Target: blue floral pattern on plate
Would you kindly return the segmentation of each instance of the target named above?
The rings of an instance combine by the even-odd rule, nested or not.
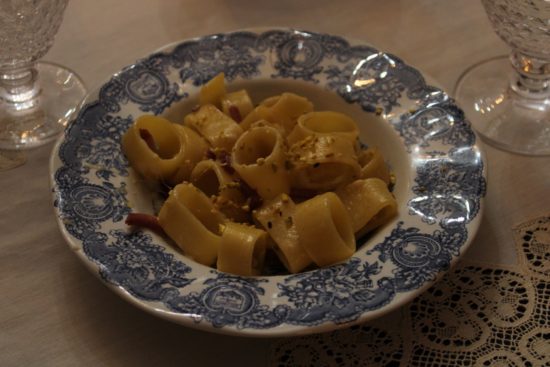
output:
[[[364,321],[404,304],[436,280],[465,250],[478,226],[486,187],[484,162],[473,133],[462,112],[444,92],[426,83],[422,74],[398,58],[367,45],[331,35],[283,29],[272,29],[212,35],[170,46],[122,70],[89,97],[56,146],[51,162],[54,203],[60,226],[71,246],[83,261],[94,266],[95,272],[125,298],[147,310],[185,325],[228,333],[254,335],[284,335],[327,331],[340,325]],[[184,101],[209,79],[223,71],[229,81],[261,79],[301,81],[336,94],[351,105],[358,105],[365,113],[374,112],[383,116],[411,159],[410,183],[398,220],[378,233],[358,240],[358,250],[354,257],[338,265],[293,275],[246,278],[225,274],[190,261],[161,238],[145,232],[128,230],[122,219],[130,212],[129,191],[134,184],[119,140],[135,116],[144,113],[161,114],[176,103]]]

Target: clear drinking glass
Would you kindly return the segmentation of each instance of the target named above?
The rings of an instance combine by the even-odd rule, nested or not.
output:
[[[0,0],[0,149],[19,150],[40,146],[55,139],[63,129],[85,94],[85,88],[80,78],[73,72],[57,64],[37,61],[46,54],[53,43],[54,37],[60,26],[68,0]]]
[[[550,155],[550,0],[481,0],[490,21],[495,31],[513,50],[509,56],[497,57],[478,63],[465,71],[458,81],[454,93],[455,98],[463,109],[477,132],[489,143],[504,150],[527,155]]]

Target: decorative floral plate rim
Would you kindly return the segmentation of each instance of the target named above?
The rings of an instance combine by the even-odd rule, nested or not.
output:
[[[171,44],[125,68],[89,95],[54,148],[50,163],[54,207],[61,231],[71,248],[92,272],[124,298],[148,312],[187,326],[222,333],[255,336],[282,336],[322,332],[369,320],[403,305],[429,287],[453,265],[470,244],[479,226],[486,187],[485,161],[474,134],[463,113],[445,92],[427,83],[421,73],[397,57],[380,51],[364,42],[348,40],[339,36],[281,28],[277,29],[256,29],[206,36]],[[392,224],[369,240],[375,242],[359,249],[355,256],[339,265],[288,276],[239,277],[216,271],[190,261],[156,235],[145,231],[129,231],[123,219],[131,210],[127,195],[132,185],[127,164],[120,148],[120,136],[139,113],[161,114],[174,104],[190,97],[202,84],[222,70],[230,82],[263,78],[306,82],[337,94],[347,103],[383,116],[407,152],[413,170],[410,183],[406,188],[406,207]]]

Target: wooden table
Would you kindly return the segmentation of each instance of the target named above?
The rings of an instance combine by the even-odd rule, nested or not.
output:
[[[1,200],[0,217],[0,366],[212,366],[217,365],[266,366],[266,353],[272,340],[230,337],[192,330],[154,317],[133,307],[110,291],[88,272],[67,246],[58,229],[51,202],[48,162],[52,144],[30,152],[27,164],[14,170],[0,173]],[[507,52],[507,48],[492,31],[479,0],[410,0],[352,0],[341,2],[330,0],[279,1],[237,0],[232,1],[210,0],[153,1],[143,0],[71,1],[54,45],[45,58],[77,70],[90,90],[96,88],[114,72],[165,44],[195,36],[258,26],[285,26],[329,33],[363,40],[399,56],[437,80],[444,89],[450,91],[461,72],[476,61]],[[534,158],[512,155],[486,146],[489,180],[484,217],[478,235],[465,258],[507,264],[516,261],[510,229],[517,223],[550,211],[550,158]]]

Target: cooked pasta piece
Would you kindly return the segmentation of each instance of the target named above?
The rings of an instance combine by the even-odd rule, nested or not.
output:
[[[360,169],[355,152],[353,144],[348,138],[337,135],[317,134],[315,135],[310,135],[291,146],[289,154],[292,168],[291,170],[292,186],[299,189],[313,190],[321,192],[325,191],[329,191],[346,184],[358,178]]]
[[[230,222],[227,222],[223,227],[220,247],[218,252],[217,265],[217,270],[243,276],[259,275],[263,266],[266,252],[268,237],[266,232],[262,230],[249,225]]]
[[[233,146],[235,142],[243,132],[242,128],[232,119],[211,104],[200,106],[198,110],[187,115],[184,120],[184,124],[194,129],[208,141],[212,147],[216,148],[223,149],[229,152]]]
[[[369,148],[360,152],[358,156],[358,161],[361,167],[361,172],[360,177],[365,179],[368,178],[378,178],[385,182],[386,185],[389,185],[390,181],[390,174],[389,170],[379,149],[375,147]]]
[[[268,121],[280,124],[285,128],[287,134],[291,132],[295,125],[298,118],[305,113],[313,111],[313,105],[307,98],[291,93],[283,93],[272,105],[268,105],[268,114],[265,119]]]
[[[191,184],[183,183],[173,188],[158,215],[159,223],[168,236],[182,249],[185,254],[201,264],[210,266],[215,264],[221,240],[220,231],[220,225],[226,222],[226,218],[213,205],[207,196]]]
[[[347,137],[355,146],[358,142],[358,138],[359,132],[356,124],[354,120],[348,116],[342,113],[330,111],[317,111],[315,112],[310,112],[299,117],[297,121],[297,124],[287,138],[288,144],[291,145],[311,135],[322,134],[337,135]]]
[[[284,140],[277,130],[268,126],[257,126],[246,131],[239,139],[236,143],[232,151],[232,163],[233,167],[245,182],[259,194],[264,199],[270,199],[282,193],[288,193],[290,189],[290,183],[287,170],[285,168],[286,155],[284,149]]]
[[[253,123],[259,120],[264,120],[281,125],[285,131],[285,135],[289,134],[296,124],[296,120],[305,113],[313,111],[313,105],[307,98],[291,93],[284,93],[280,96],[272,97],[262,103],[251,112],[247,118],[243,120],[241,124],[244,129],[248,129],[251,125]]]
[[[208,150],[208,145],[204,139],[193,130],[187,127],[177,124],[173,124],[180,137],[184,157],[183,161],[176,171],[176,173],[170,178],[169,182],[173,185],[177,184],[189,179],[192,171],[198,162],[204,159]]]
[[[261,121],[267,121],[266,118],[268,118],[269,112],[269,108],[273,106],[280,98],[282,96],[276,96],[270,97],[264,100],[255,108],[241,121],[240,126],[245,130],[246,130],[253,126],[256,122]],[[280,124],[276,126],[280,126],[282,131],[284,136],[286,132]]]
[[[275,96],[269,97],[260,102],[260,104],[249,113],[243,120],[239,125],[245,130],[246,130],[253,126],[255,122],[262,121],[268,121],[264,119],[268,117],[269,112],[269,108],[273,106],[280,98],[282,96],[279,95]],[[276,125],[282,128],[283,134],[284,136],[286,132],[281,125]]]
[[[264,116],[268,115],[267,114],[266,110],[268,109],[264,106],[260,105],[256,107],[255,107],[239,124],[242,129],[246,131],[247,130],[256,122],[261,120],[265,120]]]
[[[369,178],[355,181],[347,186],[336,191],[336,193],[343,203],[351,219],[354,233],[359,237],[384,223],[388,222],[391,218],[397,214],[397,203],[394,197],[389,191],[385,182],[378,178]]]
[[[187,178],[191,168],[206,154],[207,146],[200,136],[186,128],[175,124],[159,116],[143,115],[138,118],[122,137],[122,148],[131,166],[146,179],[165,181],[173,184],[178,182],[183,178]]]
[[[226,93],[224,72],[218,74],[204,85],[203,86],[200,91],[199,97],[199,101],[200,105],[206,105],[210,104],[217,107],[221,107],[221,101]]]
[[[254,218],[268,233],[275,244],[273,248],[278,257],[285,267],[291,273],[298,273],[307,267],[312,264],[312,260],[301,245],[297,230],[293,220],[296,205],[287,194],[283,194],[265,203],[258,209],[253,212]]]
[[[254,108],[251,100],[246,90],[243,89],[238,91],[226,94],[221,100],[222,111],[238,123],[240,123]]]
[[[215,206],[225,215],[232,220],[239,222],[243,222],[248,221],[249,217],[246,211],[241,208],[245,202],[244,194],[239,189],[239,184],[235,182],[236,177],[225,171],[218,162],[211,160],[203,160],[196,165],[190,176],[190,182],[213,200]]]
[[[327,192],[301,203],[297,205],[294,216],[294,220],[299,239],[301,245],[315,264],[322,267],[334,264],[344,260],[352,256],[356,249],[354,236],[351,221],[345,207],[337,196],[332,192]]]
[[[269,97],[261,101],[259,105],[267,107],[271,107],[277,103],[280,100],[281,96],[282,95],[277,95]]]

